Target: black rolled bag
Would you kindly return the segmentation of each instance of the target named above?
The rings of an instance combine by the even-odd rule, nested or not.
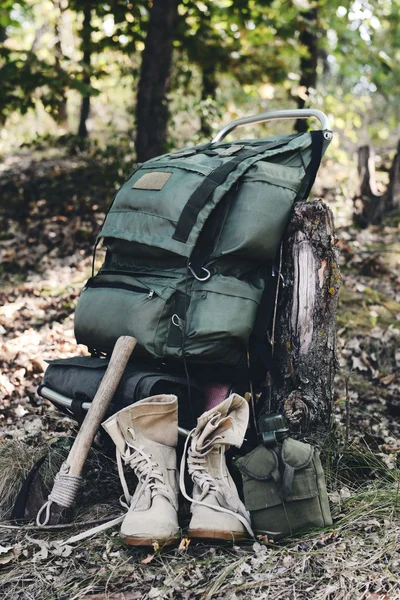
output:
[[[186,428],[192,428],[195,423],[195,416],[202,409],[204,393],[203,389],[199,382],[190,377],[190,388],[191,402],[188,402],[188,382],[186,377],[178,373],[163,372],[161,368],[157,369],[154,364],[150,365],[132,363],[128,363],[119,385],[108,413],[110,415],[144,398],[159,394],[176,394],[181,401],[179,405],[179,426]],[[38,390],[39,395],[51,401],[56,407],[76,419],[79,423],[83,420],[88,408],[96,393],[109,363],[109,359],[89,356],[79,356],[51,361],[44,375],[43,383]]]

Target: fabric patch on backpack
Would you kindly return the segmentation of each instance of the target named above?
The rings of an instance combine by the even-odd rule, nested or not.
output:
[[[161,190],[172,175],[172,172],[153,172],[147,173],[143,175],[138,179],[132,187],[132,189],[153,190]]]
[[[229,156],[233,155],[245,147],[242,145],[233,145],[227,148],[219,149],[215,150],[219,156],[225,156],[229,157]]]
[[[172,159],[173,158],[177,158],[191,156],[196,154],[196,150],[192,149],[185,149],[180,151],[174,152],[170,155]]]

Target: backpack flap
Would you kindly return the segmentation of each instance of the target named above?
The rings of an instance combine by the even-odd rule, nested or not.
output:
[[[314,527],[320,527],[332,524],[325,487],[319,482],[323,474],[317,451],[310,445],[289,438],[284,441],[283,446],[270,449],[259,446],[245,457],[240,459],[236,463],[242,474],[245,504],[251,515],[254,529],[259,532],[266,532],[274,539],[279,539],[288,535]]]
[[[294,155],[296,167],[301,167],[304,163],[300,156],[308,157],[311,140],[309,133],[299,135],[277,136],[262,140],[242,141],[233,154],[219,151],[232,146],[225,144],[214,144],[206,148],[202,146],[193,148],[190,155],[184,152],[172,153],[149,160],[138,168],[118,191],[98,237],[106,239],[106,244],[114,252],[129,252],[129,247],[123,243],[119,245],[118,241],[133,243],[132,252],[139,256],[147,256],[147,248],[151,248],[152,258],[157,247],[162,258],[167,251],[186,258],[190,257],[200,233],[210,214],[224,196],[251,167],[262,160],[278,160],[282,164],[292,164]],[[288,204],[292,204],[305,175],[304,170],[300,177],[288,184],[290,188],[295,188]],[[273,178],[275,173],[269,173],[266,177]]]

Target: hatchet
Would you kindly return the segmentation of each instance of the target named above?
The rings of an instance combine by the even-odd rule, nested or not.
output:
[[[120,336],[115,345],[107,369],[78,433],[66,460],[61,466],[47,500],[38,512],[36,521],[38,525],[54,525],[65,519],[66,510],[72,506],[82,481],[81,473],[95,436],[102,422],[120,381],[133,350],[137,342],[135,338],[128,336]]]

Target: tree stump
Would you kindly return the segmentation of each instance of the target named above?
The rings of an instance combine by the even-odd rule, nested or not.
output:
[[[396,211],[400,209],[400,142],[399,140],[397,147],[396,153],[393,160],[389,173],[389,182],[386,193],[388,198],[388,206],[389,210]]]
[[[374,158],[373,150],[368,146],[363,146],[358,149],[358,166],[359,182],[357,192],[353,199],[354,209],[353,219],[356,224],[362,227],[379,224],[382,220],[383,216],[399,209],[400,207],[400,143],[399,141],[396,153],[389,171],[389,182],[385,191],[380,193],[377,188],[376,181]]]
[[[292,433],[299,436],[311,438],[315,443],[321,443],[330,428],[333,399],[334,374],[337,365],[336,350],[336,316],[340,278],[333,218],[331,211],[321,200],[310,202],[301,202],[296,205],[284,238],[282,249],[282,265],[272,335],[273,354],[284,382],[279,385],[275,382],[271,383],[270,393],[262,412],[280,412],[285,415]]]

